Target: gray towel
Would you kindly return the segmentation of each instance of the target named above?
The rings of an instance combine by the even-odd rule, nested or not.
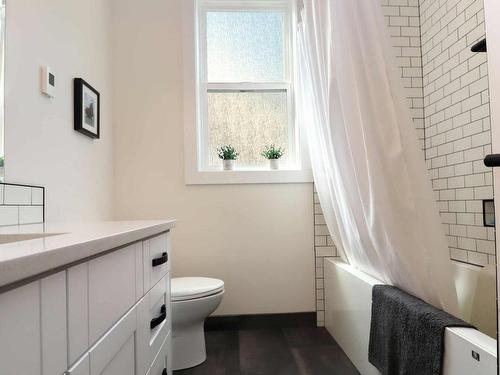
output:
[[[472,327],[471,325],[441,310],[436,308],[417,298],[406,293],[395,287],[387,285],[374,285],[372,293],[372,310],[369,349],[369,361],[384,375],[440,375],[442,371],[442,366],[444,351],[444,335],[445,327]]]

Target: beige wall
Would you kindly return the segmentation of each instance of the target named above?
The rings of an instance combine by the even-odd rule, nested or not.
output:
[[[6,50],[6,83],[5,120],[6,182],[39,184],[46,187],[47,220],[73,220],[110,218],[112,213],[112,141],[110,60],[109,35],[110,7],[108,0],[69,1],[65,0],[14,0],[7,3]],[[101,92],[101,140],[93,140],[73,131],[73,77],[82,77]],[[49,99],[40,93],[39,68],[45,64],[51,66],[56,76],[56,98]]]
[[[227,293],[217,314],[264,313],[314,311],[314,275],[312,184],[223,185],[189,186],[184,185],[183,140],[183,80],[181,4],[183,0],[149,0],[141,2],[140,8],[133,0],[114,0],[114,66],[115,176],[115,197],[116,217],[125,219],[171,217],[180,220],[173,236],[173,276],[209,276],[225,280]]]

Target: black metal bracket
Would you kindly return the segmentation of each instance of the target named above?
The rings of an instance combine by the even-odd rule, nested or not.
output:
[[[484,162],[485,166],[490,167],[496,167],[500,166],[500,154],[489,154],[491,155],[487,155],[484,159]]]
[[[487,52],[487,49],[486,38],[483,39],[472,46],[471,49],[472,52]]]

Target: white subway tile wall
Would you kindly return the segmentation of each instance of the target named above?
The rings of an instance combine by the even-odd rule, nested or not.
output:
[[[491,150],[487,57],[487,53],[472,53],[470,47],[485,36],[483,0],[420,0],[420,16],[422,49],[425,126],[425,156],[449,245],[450,258],[464,262],[482,265],[494,263],[495,245],[493,228],[483,226],[482,199],[493,199],[492,173],[490,169],[485,167],[482,160]]]
[[[6,206],[2,205],[1,207],[0,205],[0,226],[18,224],[19,220],[19,206]]]
[[[31,205],[32,197],[31,188],[26,186],[8,185],[4,185],[4,204],[24,205]]]
[[[44,222],[44,188],[42,187],[0,183],[0,226],[11,225],[40,223]]]
[[[409,107],[413,122],[423,149],[425,136],[424,131],[424,108],[423,93],[422,60],[420,32],[419,9],[418,0],[381,0],[382,9],[384,14],[391,38],[392,45],[394,49],[404,86]]]
[[[491,171],[482,164],[483,157],[491,151],[488,83],[486,53],[470,53],[470,46],[485,37],[483,0],[380,0],[396,54],[406,92],[408,103],[429,170],[437,202],[448,239],[450,258],[464,262],[482,265],[495,262],[494,228],[483,227],[482,210],[482,199],[492,199],[493,195]],[[318,326],[324,325],[324,285],[323,262],[325,256],[339,256],[327,229],[316,192],[314,192],[314,219],[316,268],[316,305]]]
[[[333,243],[332,239],[327,228],[316,190],[314,189],[313,197],[314,213],[314,237],[315,259],[315,274],[316,302],[317,322],[318,326],[324,326],[324,280],[323,261],[325,257],[338,256],[337,250]]]

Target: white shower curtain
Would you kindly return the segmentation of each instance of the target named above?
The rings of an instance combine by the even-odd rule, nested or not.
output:
[[[411,118],[379,0],[304,0],[298,32],[299,58],[297,100],[299,120],[307,136],[314,178],[324,216],[335,244],[349,263],[372,276],[398,287],[436,306],[456,315],[458,311],[447,243],[434,198],[423,156]]]

